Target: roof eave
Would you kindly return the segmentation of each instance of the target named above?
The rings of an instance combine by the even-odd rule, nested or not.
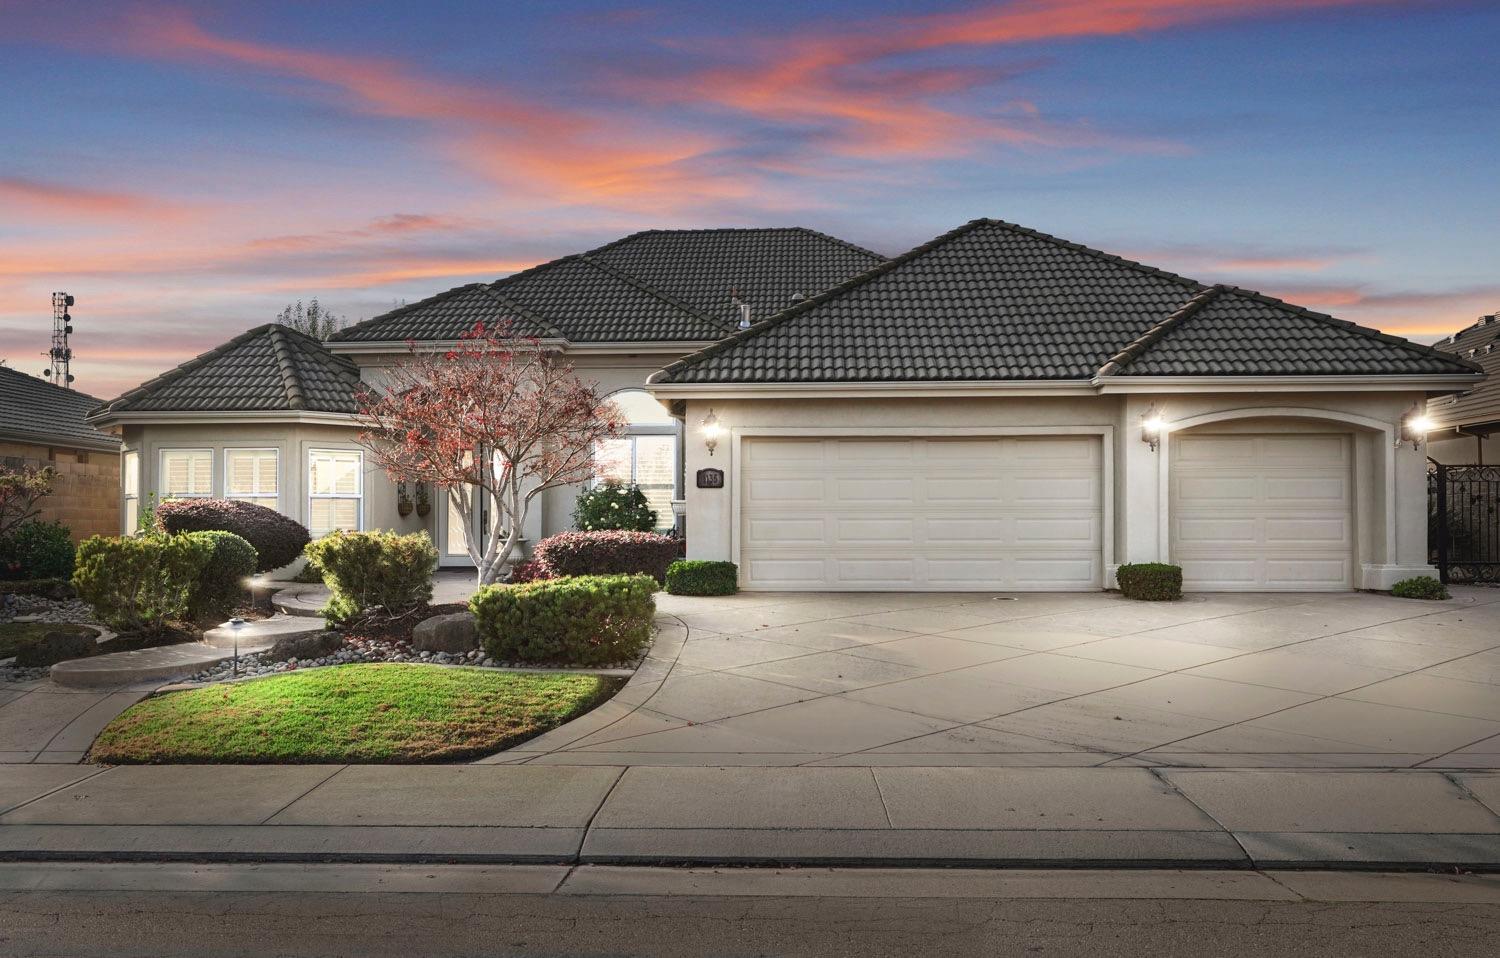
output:
[[[162,410],[113,412],[106,410],[89,417],[87,421],[96,426],[219,423],[267,423],[358,424],[359,414],[301,409],[278,410]]]
[[[1420,390],[1442,392],[1468,389],[1482,376],[1470,373],[1448,373],[1442,374],[1321,375],[1213,376],[1096,376],[1092,381],[1101,394],[1169,392],[1262,391],[1291,392],[1355,391],[1362,392]]]

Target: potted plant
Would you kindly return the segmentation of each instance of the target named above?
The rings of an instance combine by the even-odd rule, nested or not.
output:
[[[421,517],[427,517],[431,512],[431,505],[425,483],[416,483],[415,506],[417,514]]]
[[[413,503],[408,491],[406,482],[401,482],[397,484],[398,502],[398,514],[403,518],[409,516],[413,510]]]

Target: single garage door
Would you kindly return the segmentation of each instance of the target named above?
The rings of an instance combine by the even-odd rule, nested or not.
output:
[[[743,585],[753,590],[937,591],[1084,590],[1102,588],[1101,442],[1096,436],[937,439],[747,439],[741,444],[740,557]]]
[[[1188,433],[1171,437],[1171,521],[1173,559],[1183,567],[1185,587],[1202,591],[1235,590],[1331,591],[1353,587],[1352,438],[1345,434],[1241,434],[1197,435]]]

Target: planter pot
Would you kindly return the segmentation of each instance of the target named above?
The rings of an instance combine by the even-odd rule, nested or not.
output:
[[[421,503],[416,506],[416,511],[419,517],[427,517],[431,512],[431,505],[428,503]]]
[[[398,515],[404,518],[410,515],[413,510],[413,504],[409,502],[400,502],[398,505]]]

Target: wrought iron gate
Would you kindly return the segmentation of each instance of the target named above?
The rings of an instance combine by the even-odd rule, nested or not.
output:
[[[1439,569],[1443,581],[1459,583],[1500,582],[1500,466],[1450,465],[1428,462],[1430,562]]]

